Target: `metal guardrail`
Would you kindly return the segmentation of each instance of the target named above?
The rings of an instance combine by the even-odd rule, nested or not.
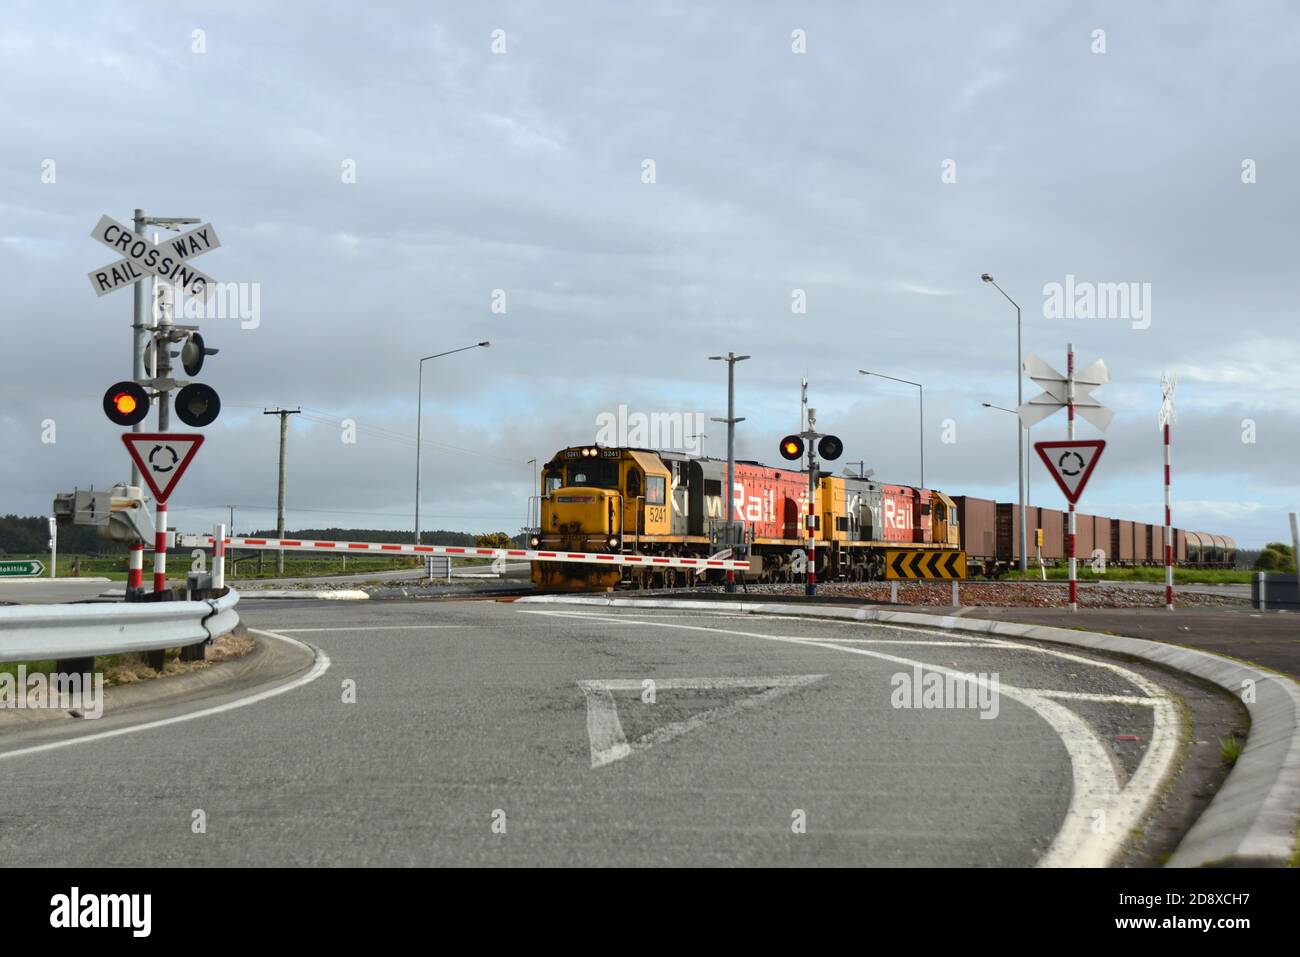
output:
[[[233,589],[216,599],[192,601],[70,604],[0,607],[0,662],[47,660],[67,660],[133,652],[145,652],[187,647],[230,633],[240,621],[235,608],[240,594]]]

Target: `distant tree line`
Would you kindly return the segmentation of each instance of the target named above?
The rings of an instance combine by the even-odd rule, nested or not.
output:
[[[22,555],[48,552],[48,522],[45,516],[21,517],[11,514],[0,517],[0,555]],[[299,539],[334,540],[410,544],[414,538],[411,531],[330,527],[286,531],[285,537]],[[58,549],[61,554],[78,554],[97,555],[122,553],[125,549],[121,543],[100,539],[96,528],[88,526],[63,526],[58,529]],[[423,531],[421,538],[422,544],[492,547],[507,547],[513,539],[503,531],[482,535],[446,530]],[[259,530],[251,533],[240,533],[244,537],[276,537],[275,530]]]
[[[1254,570],[1270,572],[1296,572],[1296,560],[1291,546],[1280,542],[1273,542],[1267,544],[1254,561]]]
[[[44,516],[24,517],[11,514],[0,517],[0,554],[16,555],[49,553],[49,538],[48,519]],[[98,538],[97,529],[89,526],[65,526],[58,529],[58,551],[63,554],[111,554],[123,550],[120,544]]]
[[[401,530],[365,529],[331,527],[314,529],[286,530],[284,537],[292,539],[311,539],[325,541],[333,540],[409,544],[413,543],[413,532]],[[421,544],[429,544],[462,546],[476,544],[476,536],[469,533],[441,530],[421,532]],[[276,530],[259,530],[251,533],[240,533],[240,537],[264,537],[273,538],[277,536]]]

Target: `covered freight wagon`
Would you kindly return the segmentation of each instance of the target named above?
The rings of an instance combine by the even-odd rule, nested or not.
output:
[[[997,529],[997,504],[991,500],[966,496],[956,496],[955,501],[961,533],[961,548],[967,555],[969,565],[978,564],[984,574],[990,573],[999,560]]]

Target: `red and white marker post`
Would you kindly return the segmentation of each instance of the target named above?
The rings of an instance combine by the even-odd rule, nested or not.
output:
[[[1162,376],[1161,382],[1163,398],[1159,419],[1163,435],[1164,475],[1165,560],[1166,606],[1167,610],[1174,611],[1173,564],[1173,543],[1171,509],[1171,421],[1173,417],[1173,397],[1176,379],[1170,376]]]
[[[166,563],[167,541],[166,525],[167,519],[167,503],[163,500],[156,503],[154,558],[153,573],[153,593],[159,593],[166,590]]]
[[[1076,538],[1077,533],[1075,503],[1072,499],[1068,505],[1068,527],[1067,546],[1069,591],[1068,598],[1069,609],[1073,612],[1078,608]],[[1072,343],[1067,346],[1067,437],[1072,443],[1075,439],[1074,370],[1074,355]]]
[[[214,526],[212,577],[212,589],[217,590],[224,588],[226,527],[224,523],[219,523]]]
[[[130,545],[129,551],[128,579],[127,584],[129,593],[143,590],[143,558],[145,546],[143,542],[138,542]]]

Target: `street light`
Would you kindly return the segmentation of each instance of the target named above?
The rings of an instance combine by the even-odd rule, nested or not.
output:
[[[1019,567],[1021,571],[1027,570],[1027,533],[1025,525],[1026,499],[1025,472],[1025,446],[1027,439],[1022,422],[1018,426],[1018,447],[1020,530],[1020,546]],[[990,274],[984,272],[980,277],[982,281],[992,285],[1015,307],[1017,319],[1017,407],[1023,406],[1023,364],[1021,308],[996,282]]]
[[[477,348],[485,348],[490,346],[490,341],[483,341],[472,345],[420,358],[418,366],[419,370],[417,401],[417,439],[416,462],[415,517],[415,544],[420,544],[420,523],[419,519],[420,497],[422,421],[422,381],[423,363],[429,360]]]
[[[859,370],[860,374],[883,378],[917,387],[919,391],[920,413],[920,432],[919,436],[920,454],[920,487],[925,488],[924,475],[924,423],[923,400],[923,387],[920,383],[866,370]]]

